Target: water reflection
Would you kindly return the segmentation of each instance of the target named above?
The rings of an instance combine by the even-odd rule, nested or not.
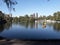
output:
[[[54,23],[53,28],[55,29],[53,30],[60,31],[60,23]]]
[[[4,25],[2,24],[0,24],[0,31],[1,33],[4,29]]]
[[[14,24],[22,26],[26,28],[30,28],[30,29],[34,28],[38,29],[39,27],[39,26],[43,28],[50,27],[51,27],[55,30],[58,31],[60,31],[60,23],[44,23],[40,24],[40,22],[36,22],[30,23],[32,22],[25,22],[27,23],[23,22],[16,22],[12,23],[11,22],[4,24],[0,24],[0,32],[1,32],[6,29],[7,30],[9,30],[10,26],[11,28],[13,23]]]
[[[29,23],[28,22],[24,23],[26,22],[19,22],[19,25],[23,26],[27,28],[28,28]]]
[[[25,27],[26,28],[30,28],[28,27],[33,28],[39,29],[38,28],[40,27],[38,26],[39,24],[41,28],[42,26],[42,28],[51,27],[55,30],[59,31],[60,29],[60,23],[44,23],[44,21],[41,25],[40,23],[41,22],[35,22],[33,23],[28,22],[24,23],[19,23],[20,25]],[[49,30],[49,29],[48,28],[48,30]]]
[[[0,32],[2,32],[6,29],[7,31],[12,25],[12,23],[11,22],[4,24],[0,24]]]
[[[38,28],[38,22],[35,22],[35,28]]]
[[[43,22],[43,23],[42,27],[45,28],[46,28],[46,22]]]
[[[46,28],[46,25],[42,25],[42,28]]]
[[[5,38],[11,39],[15,38],[19,39],[17,38],[21,39],[25,38],[23,39],[27,38],[30,39],[30,38],[34,39],[38,38],[36,39],[45,38],[51,38],[49,37],[53,38],[57,38],[57,36],[60,37],[59,33],[57,31],[59,31],[60,29],[60,23],[48,23],[34,22],[16,22],[12,23],[0,24],[0,32],[1,32],[3,33],[0,33],[0,36],[7,37]],[[57,32],[56,34],[54,30],[56,30],[56,32]],[[7,29],[6,30],[6,31],[3,30]],[[12,27],[11,29],[9,28]],[[42,29],[45,28],[47,29]],[[23,26],[23,30],[22,28]],[[8,33],[7,31],[8,29]],[[42,28],[41,29],[41,27],[42,27]],[[27,28],[28,28],[28,29],[27,30]],[[34,29],[35,29],[35,30],[34,31]],[[5,32],[3,32],[3,31],[4,31]],[[8,35],[7,36],[7,34],[8,34]]]
[[[26,28],[33,28],[38,29],[38,25],[41,25],[42,28],[46,28],[46,23],[39,24],[41,23],[38,21],[36,22],[25,22],[27,23],[23,22],[19,22],[19,25],[24,26]]]
[[[24,28],[30,28],[28,27],[33,28],[35,27],[35,22],[31,23],[32,22],[19,22],[19,25],[26,27]]]
[[[30,23],[30,28],[35,28],[35,21],[34,23]]]

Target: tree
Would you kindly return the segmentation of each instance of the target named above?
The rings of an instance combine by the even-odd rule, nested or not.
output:
[[[46,16],[43,16],[43,19],[46,19]]]
[[[5,2],[7,6],[10,14],[12,16],[11,12],[12,10],[15,11],[15,8],[13,6],[17,4],[17,2],[12,0],[3,0],[4,4]]]
[[[46,19],[49,20],[53,20],[53,18],[50,14],[49,17],[48,15]]]
[[[28,18],[29,18],[28,14],[26,14],[25,17]]]
[[[2,21],[4,18],[4,12],[3,14],[1,10],[0,13],[0,20]]]
[[[54,16],[54,20],[57,20],[56,15],[57,17],[57,13],[56,12],[52,15]]]
[[[58,10],[57,15],[57,20],[60,20],[60,12]]]
[[[58,11],[59,12],[55,12],[53,15],[55,20],[60,20],[60,12]]]

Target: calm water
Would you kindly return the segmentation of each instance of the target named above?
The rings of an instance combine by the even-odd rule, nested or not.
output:
[[[37,40],[44,39],[60,39],[60,23],[48,23],[44,26],[43,24],[39,22],[35,23],[20,23],[16,22],[18,23],[7,23],[2,25],[1,23],[0,26],[0,37],[3,37],[7,39],[39,39]]]

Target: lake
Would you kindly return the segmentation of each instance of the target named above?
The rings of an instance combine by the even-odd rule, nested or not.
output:
[[[41,22],[29,23],[24,23],[14,22],[16,23],[12,23],[0,24],[0,37],[3,37],[7,39],[15,39],[28,40],[34,40],[47,39],[60,39],[60,23],[48,23],[44,26]]]

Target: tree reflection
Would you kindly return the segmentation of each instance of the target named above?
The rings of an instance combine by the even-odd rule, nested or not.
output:
[[[0,24],[0,31],[1,33],[4,29],[4,25],[2,24]]]
[[[30,21],[30,28],[35,28],[35,22],[31,23]]]
[[[29,22],[19,22],[20,25],[25,27],[28,28]]]
[[[20,25],[25,27],[28,28],[28,27],[33,28],[35,27],[35,22],[19,22]]]
[[[10,21],[8,24],[7,22],[4,26],[4,28],[8,30],[12,25],[12,23]]]
[[[42,25],[42,28],[46,28],[46,25]]]
[[[3,32],[5,28],[6,29],[8,30],[12,25],[12,22],[11,24],[10,22],[5,24],[0,24],[0,32]]]
[[[53,25],[54,30],[59,31],[60,31],[60,23],[54,23],[54,27]]]
[[[42,27],[42,28],[46,28],[46,22],[43,22]]]

